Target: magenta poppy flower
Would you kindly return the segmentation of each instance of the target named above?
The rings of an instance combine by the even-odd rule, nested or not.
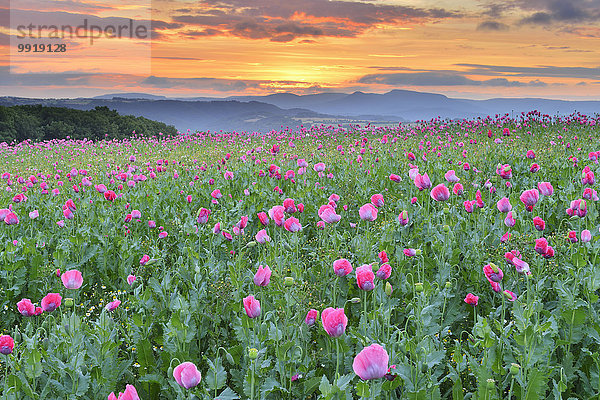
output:
[[[444,184],[439,184],[431,190],[430,197],[436,201],[447,201],[450,195],[449,190]]]
[[[310,309],[307,314],[305,318],[305,322],[309,327],[315,324],[317,317],[318,319],[319,313],[318,311],[314,309]]]
[[[68,199],[65,204],[65,206],[69,208],[69,210],[74,211],[76,211],[76,207],[73,200],[72,199]]]
[[[132,214],[127,214],[124,220],[124,223],[128,223],[129,222],[133,219]],[[66,218],[66,215],[65,216]]]
[[[220,199],[222,197],[222,193],[221,193],[220,189],[216,189],[211,192],[211,197],[213,197],[213,199]]]
[[[548,247],[548,244],[547,239],[542,237],[535,240],[535,243],[534,250],[538,253],[543,255],[546,251]]]
[[[389,261],[389,259],[387,253],[384,251],[380,251],[382,252],[378,253],[378,258],[380,259],[381,263],[388,263]]]
[[[533,221],[535,229],[539,231],[544,231],[545,229],[545,222],[541,217],[537,216],[535,217],[534,217]]]
[[[168,235],[169,234],[165,231],[163,231],[159,233],[158,237],[162,239],[163,238],[167,237]]]
[[[395,182],[401,182],[401,180],[402,180],[400,176],[395,174],[390,174],[389,179]]]
[[[178,365],[173,371],[173,376],[178,384],[184,388],[187,389],[193,388],[199,384],[201,380],[201,374],[198,370],[195,364],[191,362],[185,362]]]
[[[211,211],[205,208],[201,208],[199,212],[199,214],[197,218],[197,222],[200,224],[204,224],[207,223],[208,219],[208,217],[211,213]]]
[[[463,202],[463,206],[464,206],[466,212],[468,213],[472,213],[474,209],[473,206],[474,208],[475,201],[471,201],[467,200]]]
[[[376,343],[364,348],[354,359],[353,364],[353,369],[356,375],[357,375],[363,380],[367,380],[378,379],[384,377],[388,371],[389,356],[385,349]]]
[[[17,307],[19,312],[24,316],[31,316],[35,315],[35,307],[32,303],[30,299],[25,298],[18,302],[17,303]]]
[[[105,309],[109,312],[115,310],[121,303],[121,301],[119,300],[115,300],[113,301],[108,303],[105,307]]]
[[[520,199],[526,207],[533,207],[538,201],[539,199],[539,191],[536,189],[532,189],[524,191],[521,195]],[[530,212],[529,208],[528,209]]]
[[[0,354],[7,355],[11,354],[13,352],[14,346],[14,341],[12,337],[8,335],[4,335],[0,336]]]
[[[554,189],[550,183],[551,182],[542,182],[538,183],[538,189],[542,195],[547,197],[552,195],[554,193]]]
[[[287,219],[286,218],[284,225],[284,227],[287,231],[292,232],[297,232],[302,230],[302,226],[297,218],[291,217]]]
[[[526,157],[529,159],[535,159],[535,154],[533,150],[528,150],[526,153]]]
[[[535,163],[533,163],[530,167],[530,172],[534,173],[539,171],[540,169],[540,168],[539,164]]]
[[[128,275],[127,279],[127,283],[130,285],[132,285],[135,281],[137,278],[135,275],[130,274],[131,275]]]
[[[150,256],[145,254],[146,255],[143,255],[139,262],[140,265],[144,265],[150,260]]]
[[[367,291],[374,290],[374,278],[375,276],[372,270],[372,267],[369,263],[357,268],[356,271],[357,284],[360,289]]]
[[[384,280],[390,278],[392,269],[390,265],[386,262],[380,266],[376,274],[377,278]]]
[[[465,302],[466,303],[473,306],[477,306],[478,304],[479,297],[472,294],[473,293],[468,293],[465,298],[464,300]]]
[[[509,290],[504,290],[503,293],[508,300],[512,302],[514,302],[517,298],[517,297],[514,292],[513,292]]]
[[[255,240],[259,243],[263,244],[271,241],[271,239],[268,235],[266,231],[267,230],[261,229],[255,236]]]
[[[578,240],[577,235],[575,231],[570,231],[568,234],[568,240],[572,243],[576,243]]]
[[[268,225],[269,221],[269,219],[266,213],[264,212],[258,212],[257,215],[261,224],[264,226]]]
[[[500,212],[504,213],[508,213],[512,208],[512,204],[511,206],[509,199],[506,197],[504,197],[497,202],[497,207]]]
[[[253,280],[255,285],[260,286],[267,286],[270,282],[271,275],[272,273],[269,266],[267,264],[264,268],[261,264],[254,276]]]
[[[345,333],[345,330],[348,322],[348,318],[346,317],[344,312],[344,308],[335,308],[329,307],[322,311],[321,316],[322,323],[323,327],[328,335],[333,338],[338,337]]]
[[[507,232],[501,237],[500,241],[503,243],[504,243],[510,240],[511,236],[511,233]]]
[[[376,207],[382,207],[384,204],[384,199],[382,194],[375,194],[371,196],[371,204]]]
[[[408,224],[409,220],[408,212],[405,210],[403,210],[398,216],[398,220],[402,226],[406,226]]]
[[[405,256],[410,257],[414,257],[416,254],[416,249],[408,248],[403,250]]]
[[[415,185],[419,190],[420,191],[430,188],[432,185],[430,180],[427,174],[422,175],[417,172],[417,173],[413,181]]]
[[[98,184],[94,186],[94,187],[98,192],[102,194],[106,192],[108,190],[106,186],[103,184]]]
[[[553,247],[549,246],[548,246],[545,253],[544,253],[541,255],[545,258],[551,258],[553,257],[555,253]]]
[[[491,282],[499,282],[501,281],[503,277],[503,273],[501,269],[491,262],[490,264],[488,264],[483,267],[483,271],[487,279]]]
[[[329,223],[329,224],[338,222],[341,220],[341,216],[337,214],[336,214],[335,210],[333,206],[329,204],[320,207],[318,211],[318,215],[324,222]]]
[[[346,259],[338,259],[333,262],[333,266],[334,272],[337,276],[342,277],[347,275],[352,272],[353,268],[350,262]]]
[[[377,208],[370,203],[368,203],[359,208],[359,217],[363,220],[369,221],[373,221],[376,220],[378,211]]]
[[[260,302],[251,295],[250,295],[243,299],[243,305],[246,313],[249,318],[255,318],[259,316],[261,312],[261,309]]]
[[[19,220],[17,216],[14,212],[10,211],[5,215],[4,222],[8,225],[15,225],[19,223]]]
[[[75,270],[70,270],[65,272],[61,275],[61,279],[65,288],[70,289],[78,289],[82,286],[83,280],[82,275],[80,271],[73,269]]]
[[[514,226],[516,222],[513,216],[512,211],[508,211],[507,215],[504,220],[504,224],[508,227],[514,227]]]
[[[41,307],[44,312],[51,312],[55,310],[56,308],[60,307],[62,298],[59,293],[49,293],[42,299],[41,303]]]
[[[460,183],[455,183],[453,187],[453,193],[458,196],[462,196],[464,192],[464,188],[462,184]]]
[[[155,228],[156,226],[156,222],[152,220],[148,221],[148,227],[151,228]]]
[[[297,210],[294,200],[290,198],[286,198],[283,203],[284,211],[287,213],[295,213]]]
[[[104,198],[107,200],[112,202],[113,201],[117,198],[117,196],[115,192],[111,190],[106,190],[108,191],[104,192]]]

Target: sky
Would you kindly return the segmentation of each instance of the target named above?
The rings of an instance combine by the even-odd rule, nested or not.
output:
[[[0,95],[31,97],[89,97],[106,93],[139,92],[174,97],[257,95],[285,92],[304,94],[357,91],[379,93],[402,89],[439,93],[452,97],[479,99],[501,97],[538,97],[573,100],[586,99],[600,100],[600,0],[436,0],[292,0],[203,0],[195,1],[173,0],[0,0]],[[75,28],[87,20],[87,29],[81,28],[79,37],[51,38],[51,26]],[[19,51],[18,46],[64,45],[64,52]],[[125,26],[138,30],[136,35],[116,37],[109,27]],[[58,34],[70,32],[62,27]]]

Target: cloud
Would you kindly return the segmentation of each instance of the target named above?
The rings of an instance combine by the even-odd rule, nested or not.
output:
[[[546,25],[557,22],[560,23],[569,23],[585,21],[597,22],[600,17],[600,0],[519,0],[514,2],[514,5],[524,10],[534,12],[520,21],[523,24],[531,24]]]
[[[505,31],[509,29],[508,25],[495,21],[484,21],[478,25],[476,29],[479,31]]]
[[[362,77],[356,82],[366,84],[379,84],[393,86],[476,86],[499,87],[545,86],[545,82],[537,81],[523,82],[511,80],[504,78],[496,78],[485,80],[477,80],[469,78],[458,72],[431,72],[411,72],[380,74],[370,74]]]
[[[596,67],[572,67],[542,66],[524,67],[506,66],[462,63],[455,66],[468,67],[469,69],[466,73],[470,75],[487,75],[498,76],[521,77],[557,77],[568,78],[591,79],[600,79],[600,66]]]
[[[297,39],[314,39],[320,37],[355,37],[377,26],[386,25],[390,26],[441,20],[458,16],[457,13],[439,8],[421,8],[406,6],[377,4],[336,0],[299,0],[291,2],[282,2],[278,0],[204,0],[202,6],[183,13],[176,13],[172,18],[174,22],[218,30],[227,35],[249,39],[267,39],[280,42],[287,42]]]

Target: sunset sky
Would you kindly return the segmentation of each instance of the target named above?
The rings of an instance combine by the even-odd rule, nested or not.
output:
[[[209,0],[199,1],[165,0],[124,2],[113,0],[1,0],[0,37],[0,95],[31,97],[81,97],[120,92],[138,92],[181,97],[203,96],[220,97],[244,94],[346,92],[358,91],[381,93],[397,88],[446,94],[451,97],[473,98],[510,97],[538,97],[568,99],[600,99],[600,0],[527,0],[491,1],[376,0],[368,1],[336,0]],[[152,34],[144,38],[101,38],[91,45],[88,38],[71,38],[64,40],[27,39],[26,43],[66,43],[66,51],[62,53],[25,54],[17,52],[16,45],[25,41],[18,37],[17,24],[26,21],[35,25],[65,24],[78,25],[85,19],[101,26],[134,20],[137,25],[148,27]]]

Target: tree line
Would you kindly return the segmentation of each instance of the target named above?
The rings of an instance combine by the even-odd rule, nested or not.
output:
[[[40,105],[17,105],[15,106],[0,106],[0,142],[10,143],[14,141],[20,142],[29,139],[33,141],[40,141],[56,139],[90,139],[94,140],[109,139],[122,139],[134,135],[152,136],[160,134],[171,135],[178,133],[174,126],[140,117],[129,115],[121,115],[115,110],[111,110],[105,106],[98,106],[90,110],[81,110],[59,107],[51,107]]]

